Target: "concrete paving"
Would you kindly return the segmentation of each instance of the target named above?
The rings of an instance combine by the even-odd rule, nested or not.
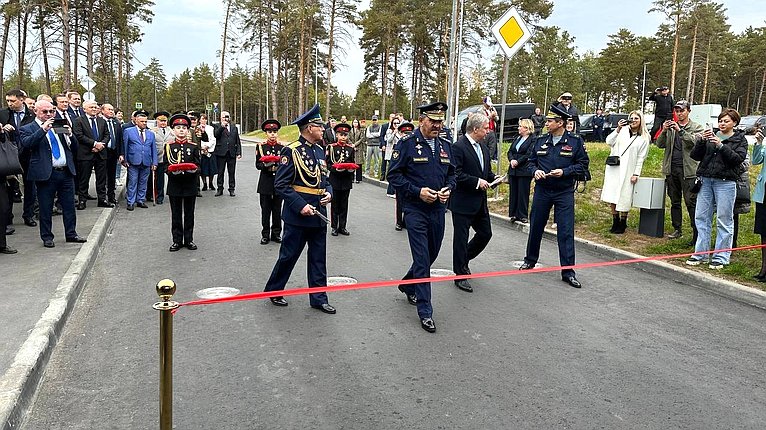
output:
[[[565,286],[556,272],[474,280],[475,294],[462,293],[449,283],[434,284],[436,335],[421,330],[414,309],[394,287],[331,294],[330,300],[339,313],[331,317],[309,308],[306,296],[289,297],[290,307],[280,309],[261,301],[180,309],[175,319],[175,422],[177,428],[648,428],[759,428],[765,417],[766,379],[761,369],[765,354],[760,345],[766,327],[763,294],[666,264],[644,264],[583,270],[577,274],[586,287],[579,291]],[[196,291],[219,285],[247,292],[261,291],[276,258],[279,245],[259,246],[260,225],[251,146],[238,164],[238,197],[215,197],[208,191],[198,202],[195,240],[200,250],[170,253],[170,219],[167,205],[127,212],[123,207],[108,211],[114,221],[88,208],[79,224],[81,236],[89,210],[95,218],[90,239],[82,251],[57,244],[56,252],[72,252],[54,265],[36,260],[43,250],[38,237],[25,251],[14,235],[10,243],[27,254],[13,262],[30,274],[9,283],[17,298],[0,317],[6,342],[16,351],[41,324],[56,327],[20,365],[18,354],[1,380],[0,403],[4,428],[16,428],[32,402],[23,429],[153,428],[157,426],[158,323],[154,285],[165,276],[178,282],[178,301],[194,300]],[[393,201],[376,185],[360,184],[351,193],[350,237],[328,237],[328,273],[366,281],[401,278],[410,262],[406,233],[393,231]],[[509,269],[523,257],[526,232],[497,218],[490,248],[470,265],[474,272]],[[578,263],[626,257],[622,253],[593,244],[578,244]],[[451,268],[451,227],[449,222],[437,268]],[[59,283],[85,285],[59,340],[59,331],[77,297],[77,287],[61,298]],[[558,265],[555,242],[545,241],[541,264]],[[305,287],[305,256],[297,266],[288,287]],[[87,252],[87,264],[75,273],[68,273],[77,252]],[[53,301],[64,302],[65,310],[37,321]],[[30,299],[24,288],[36,281],[42,285]]]

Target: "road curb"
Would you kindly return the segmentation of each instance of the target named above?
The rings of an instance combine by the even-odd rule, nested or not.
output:
[[[671,264],[664,261],[649,261],[636,266],[640,270],[669,279],[673,282],[699,289],[758,308],[766,310],[766,292],[731,281]],[[607,259],[618,260],[645,258],[646,256],[640,255],[576,237],[575,239],[578,247],[587,249],[592,252],[602,256]],[[494,213],[490,213],[494,225],[498,225],[520,231],[529,234],[529,225],[510,221],[510,218]],[[388,183],[364,176],[363,181],[382,188],[386,188]],[[543,236],[551,240],[555,240],[556,230],[546,229]]]
[[[85,280],[97,257],[108,230],[117,212],[117,206],[111,210],[102,212],[94,224],[86,242],[74,258],[53,294],[46,309],[17,353],[10,367],[0,379],[0,421],[3,430],[18,429],[23,420],[44,374],[45,368],[67,320],[85,284]],[[122,197],[123,189],[117,194]]]

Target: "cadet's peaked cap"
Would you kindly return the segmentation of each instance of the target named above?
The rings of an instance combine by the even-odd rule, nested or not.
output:
[[[191,124],[191,119],[186,114],[180,113],[174,115],[170,118],[169,123],[170,127],[172,128],[179,125],[183,125],[188,128]]]
[[[421,114],[426,116],[432,120],[437,121],[443,121],[445,117],[448,106],[446,103],[437,101],[433,103],[419,106],[417,108]]]
[[[560,120],[565,121],[573,117],[572,116],[557,106],[555,105],[551,105],[547,114],[546,118],[551,119],[556,119]]]
[[[410,132],[414,130],[414,124],[410,122],[406,121],[400,124],[398,128],[401,132]]]
[[[310,123],[323,124],[322,118],[320,114],[320,108],[319,104],[315,104],[312,108],[307,111],[291,122],[292,125],[296,125],[300,127],[306,125]]]
[[[166,120],[171,116],[169,112],[165,111],[157,111],[153,116],[154,119],[163,119],[160,117],[164,117],[165,121]]]
[[[261,130],[265,132],[268,131],[277,131],[281,128],[281,124],[278,120],[274,119],[268,119],[263,122],[261,126]]]
[[[351,126],[347,123],[339,123],[334,127],[334,131],[337,133],[349,133],[351,129]]]

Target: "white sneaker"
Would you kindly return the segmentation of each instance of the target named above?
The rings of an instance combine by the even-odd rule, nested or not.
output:
[[[691,266],[697,266],[701,264],[702,262],[702,260],[694,258],[689,258],[686,262],[685,264]]]
[[[714,261],[710,263],[708,267],[713,270],[719,270],[723,269],[724,265],[723,263],[716,261]]]
[[[394,194],[387,194],[387,198],[388,197],[393,199],[396,198],[396,195]]]

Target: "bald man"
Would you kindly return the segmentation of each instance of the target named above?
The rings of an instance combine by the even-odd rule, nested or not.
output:
[[[90,185],[91,172],[95,169],[96,177],[96,189],[99,207],[113,208],[115,204],[108,202],[107,191],[107,173],[108,145],[110,141],[110,134],[105,120],[98,116],[100,109],[96,101],[88,101],[82,104],[86,115],[73,118],[73,131],[78,143],[77,159],[78,199],[77,210],[82,210],[86,208],[86,201],[96,199],[88,193]]]

